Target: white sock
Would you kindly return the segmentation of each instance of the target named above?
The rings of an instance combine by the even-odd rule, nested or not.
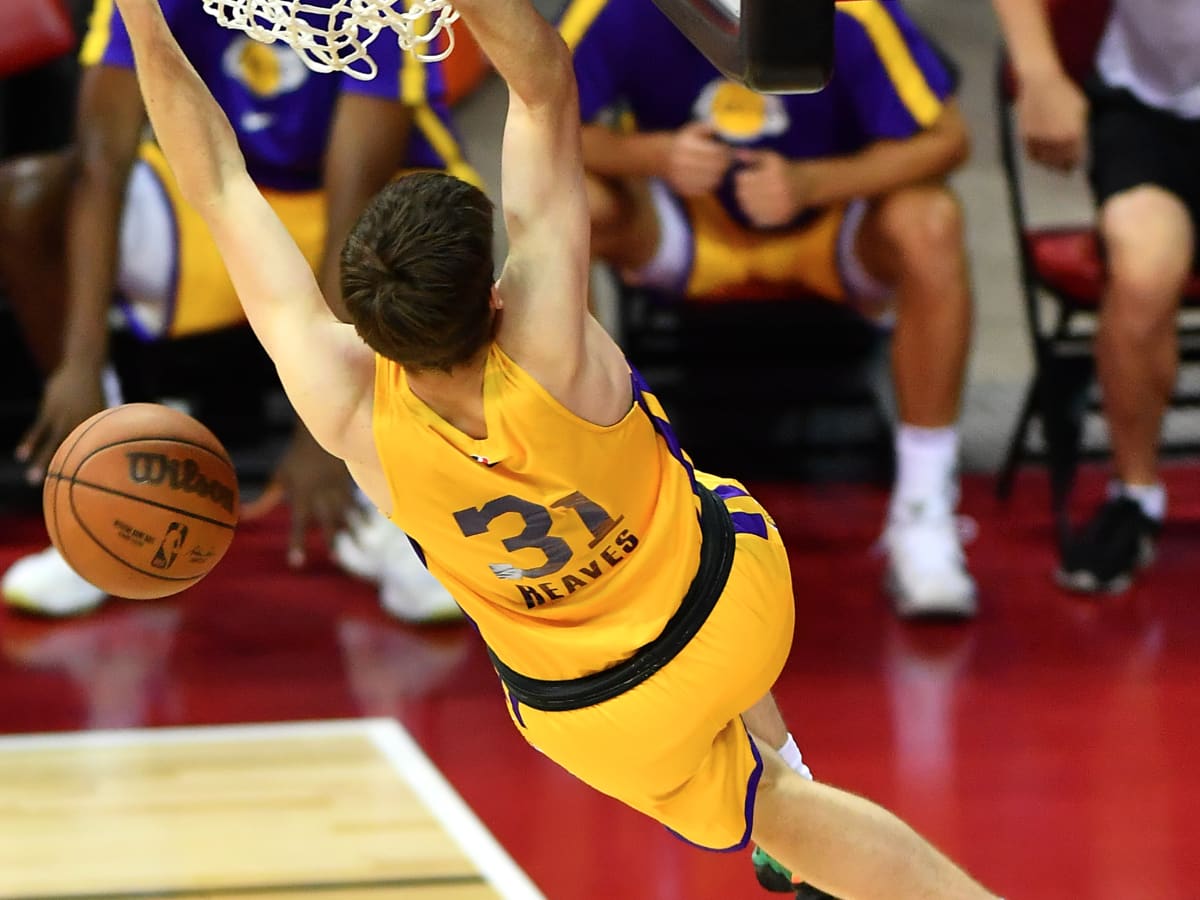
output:
[[[953,483],[958,456],[959,438],[957,427],[926,428],[901,423],[896,436],[897,477],[893,495],[894,504],[945,497]]]
[[[789,732],[786,742],[778,751],[781,757],[790,768],[808,780],[813,780],[813,776],[809,768],[803,761],[801,753],[792,735]]]
[[[1157,522],[1162,522],[1165,518],[1167,503],[1165,486],[1160,483],[1149,485],[1133,485],[1114,480],[1109,484],[1109,497],[1125,496],[1139,504],[1145,515]]]
[[[122,405],[123,401],[122,391],[119,379],[114,367],[110,363],[101,370],[101,383],[104,400],[109,408]]]

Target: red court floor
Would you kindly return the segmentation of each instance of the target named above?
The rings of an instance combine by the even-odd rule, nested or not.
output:
[[[1170,473],[1173,523],[1162,542],[1160,563],[1146,581],[1124,596],[1091,603],[1054,589],[1044,482],[1033,476],[1022,481],[1010,506],[997,506],[984,479],[968,480],[963,509],[981,524],[969,556],[982,589],[982,615],[971,625],[901,625],[894,620],[878,588],[882,561],[871,552],[886,497],[869,487],[758,486],[791,546],[799,616],[795,646],[778,695],[806,757],[820,778],[879,799],[903,815],[1010,900],[1162,900],[1200,897],[1200,644],[1200,484],[1193,470]],[[478,639],[468,626],[423,630],[396,625],[377,609],[372,590],[324,566],[300,576],[283,568],[284,520],[243,527],[226,561],[202,584],[174,601],[114,604],[88,618],[64,624],[0,617],[0,732],[379,716],[398,717],[551,900],[668,900],[760,897],[745,855],[711,855],[684,846],[659,826],[588,790],[527,747],[511,727]],[[0,518],[0,567],[42,540],[34,518]],[[1090,473],[1080,493],[1098,495],[1100,476]]]

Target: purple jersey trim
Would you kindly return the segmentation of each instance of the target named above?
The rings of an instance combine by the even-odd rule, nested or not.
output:
[[[763,770],[763,761],[756,745],[749,733],[744,731],[749,742],[751,751],[755,760],[755,766],[747,782],[747,791],[744,806],[744,815],[746,826],[742,838],[736,844],[722,848],[709,847],[692,841],[667,826],[667,830],[682,841],[697,848],[718,853],[729,853],[741,851],[749,844],[752,835],[757,789]]]

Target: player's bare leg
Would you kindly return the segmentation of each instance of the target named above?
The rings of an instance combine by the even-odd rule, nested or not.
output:
[[[772,694],[768,693],[757,703],[742,714],[742,720],[750,734],[758,741],[775,749],[786,765],[803,778],[812,779],[812,773],[804,761],[798,746],[791,734]],[[798,885],[793,882],[793,874],[787,866],[773,857],[761,847],[756,845],[752,852],[752,862],[757,880],[762,887],[770,891],[791,894],[796,892]],[[804,884],[804,893],[795,895],[813,898],[828,896]]]
[[[773,749],[760,741],[758,745],[765,766],[758,787],[752,836],[754,841],[808,882],[837,896],[862,900],[951,900],[996,900],[994,896],[896,816],[876,804],[852,794],[806,779],[792,770]]]
[[[970,340],[972,313],[962,214],[956,198],[942,185],[920,185],[901,189],[874,201],[859,233],[855,252],[873,278],[891,287],[895,293],[896,324],[892,346],[892,370],[901,422],[897,434],[897,477],[884,538],[889,558],[889,585],[901,616],[942,615],[969,617],[976,611],[975,586],[967,571],[954,516],[957,493],[958,430],[956,426]]]
[[[777,750],[783,747],[790,737],[785,721],[772,694],[768,693],[757,703],[742,714],[743,721],[748,731],[755,737]]]

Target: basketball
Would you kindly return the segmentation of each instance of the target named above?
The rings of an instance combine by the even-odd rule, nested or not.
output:
[[[135,599],[154,599],[174,594],[198,582],[219,562],[231,543],[238,517],[239,497],[235,469],[223,446],[205,426],[186,414],[161,405],[136,402],[106,410],[81,423],[59,447],[48,468],[43,490],[43,512],[51,541],[77,574],[111,595]]]

